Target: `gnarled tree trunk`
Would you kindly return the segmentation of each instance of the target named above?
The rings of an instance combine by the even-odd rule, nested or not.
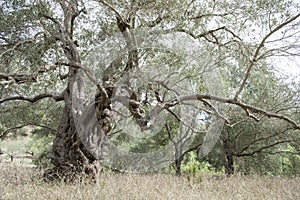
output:
[[[95,180],[100,167],[99,162],[103,157],[105,144],[107,143],[107,135],[111,129],[112,114],[110,105],[114,88],[113,78],[108,73],[107,77],[103,77],[103,82],[101,86],[96,79],[91,81],[98,86],[99,91],[94,100],[85,105],[86,101],[84,93],[84,87],[81,72],[87,73],[86,68],[82,66],[80,56],[77,49],[77,45],[73,38],[73,27],[75,18],[83,11],[78,9],[77,1],[59,1],[64,13],[64,19],[62,23],[46,15],[44,17],[51,20],[57,25],[59,32],[52,39],[60,41],[66,58],[68,59],[68,63],[63,64],[69,66],[68,85],[64,93],[65,107],[56,136],[53,143],[53,149],[49,156],[55,167],[46,171],[44,175],[49,180],[60,178],[71,179],[83,174]],[[127,45],[128,55],[129,53],[127,64],[124,70],[124,74],[128,73],[138,65],[138,60],[137,51],[134,47],[136,46],[133,34],[129,32],[130,26],[122,19],[117,17],[117,25],[125,40]],[[130,90],[130,84],[127,89],[131,95],[127,105],[129,110],[141,128],[149,128],[149,119],[146,119],[144,111],[140,105],[138,96],[135,92]],[[77,110],[76,106],[76,102],[82,104],[85,109]],[[88,78],[93,79],[89,75]]]
[[[111,118],[112,118],[109,98],[112,96],[112,86],[105,84],[106,97],[99,92],[95,97],[95,101],[90,102],[87,108],[83,110],[79,117],[74,105],[75,101],[85,101],[83,94],[80,94],[82,88],[78,88],[77,92],[73,93],[74,86],[83,87],[76,83],[77,70],[72,70],[73,75],[69,80],[69,84],[64,93],[65,103],[64,111],[53,144],[52,150],[49,156],[55,167],[46,171],[44,175],[48,180],[58,179],[62,178],[65,180],[72,180],[75,178],[84,176],[95,180],[100,169],[99,160],[103,158],[104,148],[107,141],[107,135],[111,128]]]
[[[58,1],[64,13],[64,19],[60,22],[44,13],[43,17],[52,21],[57,27],[59,31],[49,38],[53,40],[59,40],[65,56],[68,62],[62,64],[69,66],[68,84],[64,92],[65,107],[61,119],[53,144],[52,150],[49,156],[55,167],[46,171],[43,176],[49,180],[57,179],[72,180],[78,176],[85,175],[90,178],[96,179],[99,169],[99,160],[102,156],[103,148],[106,142],[106,134],[111,130],[111,116],[109,102],[111,91],[106,83],[107,88],[103,88],[91,103],[90,101],[87,109],[83,109],[78,113],[74,108],[74,103],[83,103],[86,101],[84,93],[84,87],[82,78],[84,69],[81,63],[80,55],[77,48],[77,43],[73,38],[74,20],[83,10],[79,10],[77,1]]]
[[[79,122],[74,119],[75,116],[73,104],[74,99],[81,95],[72,95],[72,90],[74,85],[76,74],[76,70],[73,70],[73,77],[70,78],[68,86],[64,92],[65,106],[57,132],[53,144],[52,150],[49,156],[55,167],[46,171],[44,175],[48,180],[50,180],[62,178],[71,180],[79,175],[86,175],[92,179],[96,179],[99,169],[99,160],[102,156],[103,148],[107,140],[106,136],[110,129],[110,115],[108,110],[110,106],[104,104],[103,99],[100,94],[98,97],[99,104],[95,105],[93,101],[91,108],[85,111],[83,121]],[[96,151],[93,151],[93,146],[97,146]],[[96,114],[100,112],[100,116]]]

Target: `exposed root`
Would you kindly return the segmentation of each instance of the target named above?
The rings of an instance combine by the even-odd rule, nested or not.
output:
[[[99,164],[96,160],[94,163],[90,164],[77,163],[76,165],[72,164],[68,164],[57,166],[53,168],[49,169],[46,170],[43,175],[43,179],[47,182],[56,181],[62,181],[70,183],[80,181],[78,182],[83,182],[96,183],[98,177],[100,166]]]

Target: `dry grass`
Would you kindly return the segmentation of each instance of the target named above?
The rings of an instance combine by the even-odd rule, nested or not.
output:
[[[187,178],[179,178],[174,176],[158,174],[154,175],[120,174],[105,173],[100,175],[98,183],[91,185],[80,183],[74,184],[54,183],[48,184],[38,180],[41,172],[28,168],[24,168],[14,165],[1,166],[0,173],[0,199],[46,199],[44,200],[79,199],[110,199],[168,199],[172,200],[177,199],[257,199],[300,199],[300,178],[270,177],[262,177],[258,178],[237,176],[230,178],[217,179],[208,175],[198,175],[198,178],[188,181]]]

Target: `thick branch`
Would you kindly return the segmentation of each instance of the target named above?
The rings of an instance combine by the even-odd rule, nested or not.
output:
[[[184,156],[188,153],[192,151],[198,150],[202,145],[203,143],[202,142],[197,144],[196,145],[191,147],[182,153],[182,156]]]
[[[34,103],[41,100],[45,98],[51,98],[55,100],[56,101],[63,101],[64,99],[63,95],[47,94],[47,93],[45,94],[40,94],[34,97],[29,98],[31,97],[18,96],[14,96],[0,99],[0,106],[3,102],[17,100],[27,101],[31,103]]]
[[[40,69],[32,74],[28,75],[29,74],[10,74],[0,73],[0,85],[6,85],[14,83],[20,84],[24,83],[33,82],[37,82],[38,80],[38,75],[44,73],[57,69],[60,66],[56,65],[51,66],[45,65],[47,66],[44,66]]]
[[[267,117],[280,119],[286,122],[291,125],[293,129],[300,129],[300,126],[294,121],[286,116],[274,113],[258,108],[249,105],[235,100],[211,95],[207,94],[196,94],[193,95],[180,96],[176,99],[163,103],[163,102],[159,103],[152,109],[150,113],[150,117],[146,119],[144,113],[144,112],[138,99],[134,99],[122,96],[115,96],[110,100],[113,102],[120,102],[125,106],[129,106],[129,111],[133,114],[134,118],[138,121],[140,126],[146,129],[151,128],[160,112],[161,112],[165,109],[170,112],[170,108],[187,101],[196,101],[194,100],[200,101],[211,100],[227,104],[235,105],[243,109],[247,113],[248,117],[253,117],[256,121],[260,121],[254,115],[249,112],[260,114]],[[181,119],[175,115],[177,120],[181,121]],[[224,119],[224,117],[220,114],[218,115]]]
[[[14,83],[20,84],[25,83],[32,82],[36,82],[37,80],[37,76],[35,75],[18,74],[6,74],[0,73],[0,85],[6,85]]]
[[[238,154],[241,154],[247,150],[253,145],[258,142],[265,140],[267,140],[271,138],[275,137],[286,132],[287,131],[291,129],[289,128],[288,128],[284,130],[279,132],[275,132],[275,133],[266,137],[259,138],[255,140],[254,140],[244,147],[244,148],[240,150]]]
[[[193,95],[180,96],[176,99],[171,101],[164,104],[164,108],[166,109],[172,107],[185,101],[198,100],[202,101],[205,99],[217,101],[223,103],[225,103],[235,105],[241,108],[247,113],[250,111],[254,113],[261,114],[267,117],[281,119],[289,123],[295,129],[300,129],[300,126],[295,122],[287,117],[283,115],[272,113],[267,111],[260,108],[258,108],[245,104],[233,99],[230,99],[216,96],[205,94],[197,94]]]
[[[20,129],[27,126],[33,126],[45,128],[51,131],[51,132],[55,132],[56,130],[49,127],[45,125],[36,124],[30,123],[26,124],[25,124],[18,126],[7,129],[7,130],[0,134],[0,139],[2,139],[8,135],[9,133],[10,132],[14,130]]]
[[[147,23],[147,26],[151,28],[156,26],[157,25],[162,22],[163,18],[160,16],[159,15],[156,19]]]
[[[268,155],[282,154],[296,155],[300,155],[300,151],[296,152],[286,151],[276,151],[272,152],[266,151],[262,151],[259,153],[270,154]]]
[[[188,18],[191,19],[200,19],[206,17],[223,17],[234,13],[232,12],[230,13],[214,13],[204,14],[192,17]]]
[[[216,37],[212,34],[214,33],[221,30],[224,30],[228,32],[234,37],[239,39],[240,41],[241,39],[241,38],[235,34],[234,35],[233,31],[229,30],[227,27],[223,26],[221,27],[207,31],[200,34],[196,35],[192,32],[188,30],[180,28],[174,28],[166,31],[168,34],[168,32],[172,32],[176,31],[177,32],[181,32],[185,33],[189,35],[195,39],[196,39],[210,35],[213,35],[211,36]]]
[[[251,156],[253,155],[261,152],[265,149],[267,149],[275,146],[281,144],[290,142],[299,141],[299,139],[295,140],[287,140],[279,141],[263,147],[252,152],[244,153],[237,154],[236,156],[240,157],[247,156]]]
[[[41,17],[42,17],[51,21],[55,24],[56,24],[56,25],[58,28],[61,34],[62,32],[63,34],[63,28],[60,22],[56,19],[52,17],[47,15],[47,14],[42,13],[41,15],[40,13]]]
[[[29,39],[19,42],[12,47],[13,48],[8,49],[2,53],[0,54],[0,58],[4,55],[11,51],[13,51],[20,47],[21,46],[25,45],[26,44],[30,44],[34,42],[36,39],[37,41],[38,35],[39,37],[42,33],[43,35],[43,32],[40,32],[36,34],[33,38],[34,39]]]
[[[190,31],[185,29],[181,29],[177,28],[171,29],[171,31],[181,32],[185,33],[189,35],[195,39],[197,39],[205,36],[220,30],[224,30],[226,28],[224,27],[218,27],[220,28],[213,29],[205,32],[198,35],[196,35]]]
[[[95,0],[100,3],[101,3],[106,6],[114,12],[118,19],[119,18],[122,22],[126,23],[126,26],[130,27],[130,25],[126,22],[118,11],[111,5],[107,2],[103,0]]]

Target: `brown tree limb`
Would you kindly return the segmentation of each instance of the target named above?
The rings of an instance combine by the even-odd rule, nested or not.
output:
[[[203,144],[202,141],[201,143],[197,143],[199,144],[193,146],[189,148],[181,154],[183,155],[181,156],[184,156],[188,153],[192,151],[198,150]]]
[[[43,99],[47,98],[51,98],[55,100],[56,101],[62,101],[64,100],[64,96],[61,94],[59,95],[46,93],[44,94],[40,94],[36,96],[32,97],[18,96],[14,96],[0,99],[0,105],[5,102],[10,101],[19,100],[23,101],[27,101],[31,103],[34,103]]]
[[[73,31],[74,27],[75,19],[82,13],[86,13],[87,12],[85,8],[82,9],[76,12],[72,15],[71,23],[71,27],[69,28],[71,28],[70,33],[71,37],[69,38],[73,39],[73,35],[74,29]]]
[[[245,153],[236,154],[235,156],[240,157],[247,156],[251,156],[255,154],[259,153],[266,149],[273,147],[280,144],[291,142],[300,141],[300,139],[295,139],[297,140],[293,139],[295,140],[284,140],[275,142],[269,145],[263,147],[254,151]]]
[[[40,16],[53,22],[58,28],[61,33],[63,32],[63,28],[60,22],[56,19],[55,18],[48,15],[44,13],[43,13],[41,14],[40,15]]]
[[[57,65],[49,66],[47,65],[42,67],[37,71],[32,74],[10,74],[0,73],[0,85],[6,85],[15,83],[20,84],[32,82],[37,82],[38,80],[38,75],[44,73],[54,70],[55,70],[60,66],[56,64]]]
[[[287,117],[283,115],[277,114],[264,110],[263,109],[254,107],[244,103],[242,103],[238,101],[233,99],[225,98],[207,94],[197,94],[193,95],[179,96],[178,98],[168,102],[163,105],[165,109],[169,108],[181,103],[181,102],[193,100],[197,100],[201,101],[206,99],[207,100],[211,100],[223,103],[235,105],[241,108],[247,113],[250,111],[254,113],[261,114],[267,117],[271,118],[275,118],[283,120],[290,124],[295,129],[300,129],[300,126],[294,121]]]
[[[26,44],[30,44],[34,42],[42,33],[43,35],[43,32],[39,32],[31,39],[24,40],[20,42],[19,42],[13,46],[14,47],[8,49],[0,54],[0,58],[9,52],[12,51],[16,50],[17,48]]]
[[[120,20],[121,21],[125,23],[127,27],[130,27],[130,24],[129,24],[124,20],[122,16],[112,5],[107,2],[103,0],[94,0],[96,1],[103,4],[105,6],[112,10],[115,14]]]
[[[283,154],[296,155],[300,155],[300,151],[296,152],[286,151],[278,151],[272,152],[266,151],[262,151],[259,153],[269,154],[270,155]]]
[[[151,28],[156,26],[157,25],[162,22],[163,18],[159,15],[156,19],[147,23],[147,26]]]
[[[285,129],[284,130],[279,132],[275,132],[275,133],[268,136],[259,138],[254,140],[248,144],[243,148],[240,150],[238,154],[241,154],[247,150],[256,143],[262,141],[267,140],[280,135],[284,133],[289,130],[292,130],[289,128]]]
[[[223,30],[230,33],[232,36],[240,40],[242,39],[238,36],[232,31],[226,27],[224,26],[214,29],[206,31],[197,35],[196,35],[192,32],[188,30],[181,28],[174,28],[164,31],[167,33],[176,31],[174,32],[182,32],[188,35],[189,35],[195,39],[202,38],[200,37],[205,37],[209,35],[213,35],[211,36],[216,37],[212,34],[221,30]]]
[[[255,119],[258,123],[261,119],[256,117],[251,113],[259,114],[269,118],[275,118],[280,119],[286,122],[291,125],[293,129],[300,129],[300,126],[294,121],[286,116],[270,112],[263,109],[259,108],[237,101],[233,99],[225,98],[207,94],[196,94],[194,95],[190,95],[180,96],[175,99],[171,100],[172,101],[158,103],[152,110],[151,113],[155,113],[155,115],[151,116],[150,115],[150,119],[145,119],[145,116],[139,112],[136,113],[131,111],[134,117],[139,121],[143,121],[144,123],[139,125],[147,129],[147,128],[151,127],[154,122],[161,111],[165,109],[170,112],[170,108],[185,102],[188,101],[195,101],[193,100],[208,102],[204,100],[211,100],[227,104],[235,105],[243,109],[246,113],[248,117]],[[138,100],[134,100],[127,97],[120,96],[116,96],[111,100],[114,102],[119,102],[126,106],[138,108],[141,108],[141,104]],[[171,113],[178,121],[182,122],[182,120],[175,114],[171,112]],[[220,118],[226,119],[223,115],[217,113],[217,116],[222,117]],[[251,111],[252,113],[248,112]],[[229,122],[227,119],[228,124]],[[231,126],[230,124],[227,125]]]
[[[262,40],[259,45],[256,49],[254,54],[250,62],[244,77],[240,86],[238,90],[235,95],[234,100],[237,100],[239,96],[243,90],[246,84],[246,83],[250,76],[252,68],[254,67],[255,62],[256,62],[263,57],[258,56],[260,52],[269,37],[270,37],[275,33],[290,23],[294,21],[298,18],[300,17],[300,13],[296,15],[278,26],[267,34]]]
[[[8,74],[0,73],[0,85],[7,85],[15,83],[19,84],[31,82],[36,82],[37,80],[37,76],[35,75],[19,74]]]
[[[220,30],[224,30],[225,29],[224,25],[223,27],[221,27],[207,31],[200,34],[196,35],[190,31],[182,28],[174,28],[170,30],[166,31],[168,32],[172,32],[173,31],[187,33],[185,34],[189,35],[195,39],[197,39],[205,36],[218,31]]]
[[[228,15],[233,14],[233,12],[229,12],[231,13],[211,13],[199,15],[193,17],[187,18],[190,19],[200,19],[206,17],[224,17]]]
[[[227,117],[223,115],[218,111],[219,110],[215,108],[212,104],[207,101],[203,99],[200,101],[202,101],[204,105],[210,108],[216,115],[218,117],[222,118],[225,122],[225,124],[229,124],[229,125],[231,124],[230,120],[226,118]]]
[[[4,132],[0,134],[0,139],[4,139],[9,133],[10,132],[14,130],[20,129],[27,126],[33,126],[45,128],[51,131],[51,132],[55,132],[56,130],[45,125],[37,124],[30,123],[21,125],[13,127],[12,127],[4,131]]]

